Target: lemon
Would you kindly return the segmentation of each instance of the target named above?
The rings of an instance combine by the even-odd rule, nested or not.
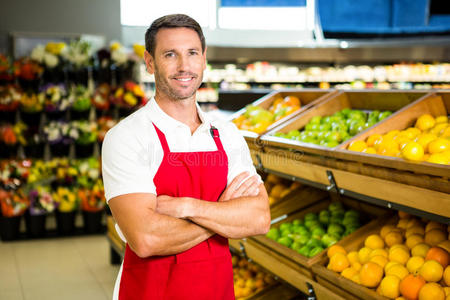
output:
[[[427,149],[427,147],[429,143],[437,138],[437,136],[433,134],[429,133],[424,133],[420,135],[414,140],[424,148],[422,149]]]
[[[450,150],[450,141],[444,138],[439,137],[432,141],[428,144],[428,152],[431,154],[440,153],[445,151]]]
[[[443,153],[435,153],[431,155],[430,155],[428,159],[426,161],[431,163],[442,164],[446,165],[450,164],[450,159]]]
[[[354,262],[359,262],[358,253],[357,251],[352,251],[347,254],[347,257],[351,264],[356,263]]]
[[[370,257],[370,252],[371,254],[372,249],[366,247],[362,247],[358,252],[359,263],[363,264],[369,261]]]
[[[424,242],[424,239],[422,235],[418,234],[411,234],[406,240],[406,244],[409,249],[411,249],[416,245]]]
[[[424,243],[420,243],[416,245],[411,249],[411,254],[414,256],[419,256],[425,258],[426,255],[430,247],[430,246]]]
[[[421,268],[425,261],[423,257],[419,256],[413,256],[407,261],[406,266],[408,270],[411,274],[416,274],[420,268]]]
[[[422,266],[419,270],[419,274],[428,282],[437,282],[442,279],[443,273],[444,272],[443,268],[441,264],[434,260],[427,260]]]
[[[372,249],[375,249],[384,248],[384,242],[382,238],[378,235],[374,234],[366,238],[365,243],[364,242],[365,247]]]
[[[348,150],[354,151],[361,152],[366,148],[367,148],[367,144],[363,141],[359,140],[358,141],[354,141],[349,145]]]
[[[375,256],[383,256],[387,258],[388,258],[388,253],[385,249],[381,248],[377,248],[379,249],[374,249],[370,254],[370,258],[374,257]]]
[[[432,115],[428,114],[424,114],[417,119],[415,126],[416,127],[421,130],[424,131],[430,129],[434,127],[436,122],[435,118]]]
[[[414,161],[418,161],[422,160],[424,154],[424,150],[422,146],[419,143],[415,142],[408,142],[403,148],[401,152],[403,157],[409,160]]]
[[[373,147],[375,143],[377,140],[381,140],[382,138],[383,137],[379,134],[374,134],[370,135],[367,139],[366,143],[368,147]]]
[[[389,260],[398,262],[403,265],[407,262],[410,256],[409,251],[404,249],[405,248],[397,247],[393,249],[391,248],[389,252]]]
[[[400,284],[400,280],[401,279],[396,276],[392,275],[388,275],[383,278],[380,284],[381,295],[391,299],[393,299],[397,298],[400,294],[400,290],[399,288]]]
[[[448,123],[448,117],[444,115],[440,116],[438,116],[435,118],[436,124],[443,123]]]
[[[388,258],[384,256],[380,255],[375,255],[377,256],[373,256],[368,260],[371,262],[373,262],[377,264],[383,268],[385,267],[385,266],[388,262]]]
[[[400,264],[396,264],[392,266],[386,271],[386,276],[391,275],[393,275],[397,277],[401,280],[405,278],[408,274],[409,276],[409,270],[408,272],[407,268]]]

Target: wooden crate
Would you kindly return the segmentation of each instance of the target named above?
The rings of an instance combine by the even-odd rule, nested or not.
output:
[[[299,98],[301,103],[301,108],[295,112],[277,121],[272,124],[267,128],[266,132],[269,131],[297,115],[309,109],[309,108],[326,99],[338,91],[332,90],[310,89],[302,89],[300,90],[291,89],[287,90],[280,90],[272,92],[251,104],[258,106],[268,110],[275,99],[281,96],[283,98],[290,95],[295,96]],[[260,135],[256,133],[244,130],[241,130],[241,133],[248,142],[256,142]],[[243,107],[242,109],[233,114],[230,118],[230,121],[235,119],[243,114],[247,110]]]
[[[280,125],[274,128],[269,130],[260,137],[259,145],[263,146],[266,145],[297,150],[326,156],[333,152],[338,147],[330,148],[323,146],[291,140],[284,138],[273,136],[276,132],[287,133],[292,130],[302,130],[311,119],[316,116],[329,116],[343,109],[347,108],[365,110],[388,110],[394,112],[391,116],[363,132],[358,134],[348,141],[358,138],[361,134],[379,125],[396,116],[398,111],[417,100],[426,96],[428,92],[404,91],[342,91],[331,96],[307,110],[296,115]]]
[[[358,135],[354,140],[366,140],[371,134],[384,134],[392,130],[403,130],[409,127],[413,127],[418,117],[423,114],[428,113],[434,116],[446,115],[450,115],[450,93],[442,92],[429,94],[405,107],[390,118],[367,130]],[[388,166],[395,169],[411,171],[416,173],[430,175],[439,176],[448,178],[450,175],[450,167],[448,166],[424,162],[412,162],[401,158],[364,153],[346,150],[347,146],[353,141],[349,140],[339,146],[336,150],[333,156],[343,159],[360,162],[383,167]]]
[[[274,253],[277,253],[291,261],[298,266],[299,271],[305,276],[309,278],[313,278],[312,266],[322,260],[325,255],[326,257],[326,251],[323,251],[317,255],[311,258],[306,257],[291,249],[265,236],[256,236],[251,238],[265,247],[270,251]],[[353,208],[361,213],[361,220],[373,218],[384,214],[386,210],[376,207],[354,200],[343,197],[339,199],[346,207]],[[278,226],[286,222],[291,222],[296,219],[304,217],[307,213],[313,212],[316,213],[327,208],[332,201],[327,199],[315,203],[315,204],[290,215],[287,218],[275,224]],[[366,227],[372,223],[370,222],[367,224],[362,226],[353,233],[343,238],[345,239],[352,238],[353,234],[364,232]]]
[[[123,257],[124,256],[126,244],[123,241],[119,236],[115,228],[115,222],[113,217],[108,215],[106,221],[107,225],[107,237],[109,241],[111,246],[116,250],[121,257]]]
[[[343,297],[346,299],[380,300],[385,300],[386,298],[376,293],[374,289],[370,289],[356,283],[326,268],[329,260],[327,256],[323,256],[319,262],[312,267],[317,282]],[[353,251],[357,251],[364,246],[364,242],[367,237],[372,234],[378,234],[383,226],[387,224],[396,224],[397,218],[392,216],[388,218],[380,218],[369,224],[366,227],[364,231],[355,232],[351,239],[343,239],[338,243],[345,248],[348,252]]]

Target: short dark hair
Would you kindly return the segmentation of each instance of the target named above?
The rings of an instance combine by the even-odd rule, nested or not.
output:
[[[159,30],[163,28],[179,28],[184,27],[192,29],[196,31],[200,39],[202,47],[202,52],[206,51],[205,50],[205,40],[200,24],[192,18],[184,14],[171,14],[159,18],[155,20],[147,30],[145,36],[145,47],[148,52],[153,56],[155,51],[156,45],[156,35]]]

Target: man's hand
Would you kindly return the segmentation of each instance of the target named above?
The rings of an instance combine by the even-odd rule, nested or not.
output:
[[[232,180],[230,184],[224,191],[218,200],[218,202],[228,201],[235,198],[247,196],[257,196],[259,193],[259,187],[260,183],[258,181],[258,177],[259,176],[255,175],[248,178],[246,177],[250,174],[247,172],[242,172]]]
[[[184,217],[183,213],[184,203],[185,198],[181,197],[173,197],[165,195],[161,195],[156,197],[156,212],[162,214],[177,218],[182,218]]]

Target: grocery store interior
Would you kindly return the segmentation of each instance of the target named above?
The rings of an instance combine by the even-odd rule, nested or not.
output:
[[[196,1],[86,0],[2,1],[0,15],[0,300],[111,299],[126,245],[115,229],[115,221],[105,200],[101,164],[102,143],[106,132],[127,116],[146,105],[155,93],[155,78],[146,71],[144,59],[144,35],[150,24],[163,15],[181,13],[191,16],[201,25],[207,43],[207,66],[195,99],[210,118],[233,122],[247,143],[253,163],[267,190],[272,222],[268,234],[229,240],[233,269],[235,299],[418,299],[450,299],[450,8],[445,0],[368,0],[356,3],[350,0],[200,0]]]

